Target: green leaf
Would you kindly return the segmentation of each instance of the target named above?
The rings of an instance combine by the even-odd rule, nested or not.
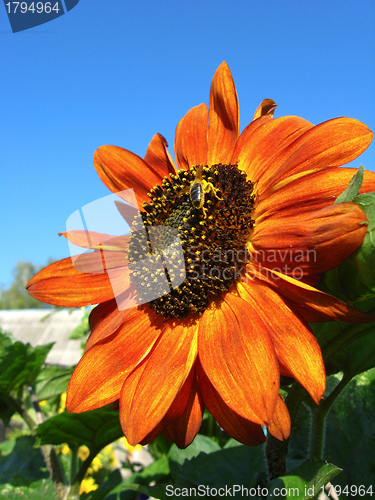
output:
[[[346,377],[351,378],[372,368],[375,367],[375,328],[373,324],[369,325],[361,325],[363,328],[358,328],[358,332],[369,330],[368,334],[354,341],[349,345],[344,347],[334,354],[327,360],[330,368],[335,367],[337,371],[343,371]]]
[[[23,436],[16,439],[0,443],[0,484],[8,483],[14,486],[28,486],[37,481],[48,476],[44,460],[41,451],[38,449],[34,448],[35,438],[31,436]]]
[[[69,339],[76,340],[76,339],[80,339],[86,336],[90,331],[88,324],[81,323],[73,329],[69,336]]]
[[[242,485],[248,488],[254,487],[261,471],[265,470],[264,451],[264,446],[248,447],[233,442],[221,449],[217,443],[206,436],[198,435],[191,445],[195,449],[178,450],[177,446],[171,448],[170,459],[171,475],[175,482],[174,486],[181,489],[193,487],[197,488],[202,485],[212,488],[230,488],[235,485]],[[175,498],[165,494],[165,498]]]
[[[62,367],[51,365],[43,368],[38,375],[36,382],[36,386],[35,390],[38,400],[46,400],[60,395],[67,390],[68,383],[75,367]]]
[[[168,440],[161,434],[159,434],[148,446],[148,450],[154,460],[156,460],[166,455],[168,455],[170,449],[172,445],[172,442]]]
[[[29,487],[25,486],[18,486],[16,487],[10,484],[1,484],[1,498],[5,500],[56,500],[57,498],[54,486],[51,479],[42,479],[35,482],[31,485]]]
[[[174,477],[178,477],[182,470],[182,466],[184,462],[197,456],[201,453],[208,454],[212,452],[217,451],[221,449],[219,445],[215,441],[208,437],[198,434],[190,446],[185,449],[181,450],[176,445],[172,445],[169,454],[171,473]]]
[[[152,482],[156,483],[163,479],[170,474],[170,469],[169,462],[168,458],[165,456],[152,463],[141,471],[135,474],[136,479],[137,477],[137,482],[147,485]]]
[[[130,493],[136,491],[155,497],[157,491],[159,491],[160,487],[150,486],[151,483],[154,484],[166,479],[169,475],[169,466],[167,457],[164,456],[139,472],[133,474],[124,481],[121,476],[113,473],[109,476],[108,480],[104,483],[90,496],[90,500],[100,500],[106,498],[119,498],[123,499],[128,498],[133,498],[134,494]],[[165,490],[165,485],[160,488]]]
[[[368,370],[375,366],[375,323],[365,324],[351,324],[339,322],[329,322],[325,323],[311,324],[311,328],[321,347],[325,361],[327,375],[343,371],[348,376],[353,377],[358,374]],[[332,349],[328,349],[332,341],[339,341],[339,348]],[[347,333],[351,333],[351,340],[346,343],[342,342]],[[331,353],[328,358],[327,353]]]
[[[53,345],[53,343],[33,348],[28,344],[24,344],[20,342],[16,342],[12,343],[7,335],[0,333],[0,364],[1,368],[0,375],[0,388],[5,392],[15,391],[24,385],[33,385],[39,373],[47,355]]]
[[[264,454],[264,447],[251,448],[241,445],[237,445],[239,446],[222,449],[207,455],[202,453],[195,457],[184,462],[179,478],[180,485],[183,477],[184,482],[197,485],[202,484],[217,487],[223,487],[241,484],[247,487],[251,487],[255,486],[256,479]]]
[[[287,474],[271,481],[268,499],[275,498],[280,498],[304,500],[308,500],[317,498],[326,484],[342,470],[338,467],[321,460],[307,460],[307,461]],[[286,495],[281,495],[284,491]]]
[[[341,194],[336,198],[335,203],[350,202],[354,201],[354,199],[359,193],[363,181],[364,169],[362,165],[361,165],[357,172],[353,177],[350,182],[348,188]]]
[[[120,425],[118,412],[112,410],[112,404],[105,407],[91,411],[78,414],[69,414],[64,412],[49,419],[37,427],[37,435],[39,439],[39,444],[49,444],[58,445],[66,442],[71,449],[86,444],[90,450],[99,451],[104,447],[123,436],[123,433]]]
[[[375,458],[374,454],[375,444],[375,423],[374,419],[375,409],[375,368],[354,378],[348,385],[337,399],[329,414],[326,425],[325,452],[325,458],[343,468],[343,473],[338,476],[335,482],[343,487],[347,485],[364,485],[368,487],[375,484]]]

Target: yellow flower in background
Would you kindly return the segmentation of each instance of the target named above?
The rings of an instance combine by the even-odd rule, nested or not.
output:
[[[71,454],[71,450],[69,446],[65,443],[60,446],[60,447],[56,449],[57,453],[60,453],[64,455],[69,455]]]
[[[81,495],[83,493],[88,493],[92,491],[95,491],[99,487],[97,483],[96,485],[94,478],[92,477],[87,477],[83,479],[81,483],[80,488],[79,494]]]
[[[78,454],[79,459],[83,462],[87,459],[90,453],[90,452],[89,448],[85,445],[83,445],[79,447],[78,451],[77,455]]]
[[[139,451],[142,450],[142,445],[136,444],[138,445],[134,446],[130,445],[125,437],[119,439],[120,442],[123,446],[126,451],[130,454],[131,454],[135,451]]]
[[[66,407],[67,392],[63,392],[65,393],[62,393],[60,399],[60,403],[58,411],[58,413],[61,413],[65,411]]]

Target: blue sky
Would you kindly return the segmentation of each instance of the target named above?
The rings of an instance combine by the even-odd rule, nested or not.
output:
[[[77,6],[68,13],[49,23],[13,35],[4,7],[0,6],[0,129],[1,145],[0,222],[2,238],[0,266],[0,284],[8,286],[17,261],[30,261],[41,266],[50,258],[58,259],[70,255],[66,240],[58,237],[58,232],[65,230],[67,218],[80,207],[110,193],[97,176],[92,161],[93,152],[99,145],[112,144],[124,147],[142,156],[155,131],[166,136],[172,153],[175,128],[179,120],[192,106],[208,101],[210,83],[215,70],[223,60],[227,60],[237,87],[241,113],[241,128],[245,128],[262,98],[272,98],[279,104],[275,116],[298,115],[316,123],[338,116],[349,116],[360,120],[375,130],[375,4],[373,0],[296,0],[196,1],[182,2],[160,1],[129,2],[125,0],[80,0]],[[353,165],[375,170],[375,146],[371,146]]]

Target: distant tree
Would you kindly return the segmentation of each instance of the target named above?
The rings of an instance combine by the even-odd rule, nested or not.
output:
[[[29,280],[41,269],[46,266],[36,266],[29,262],[18,262],[13,272],[14,279],[10,286],[7,289],[1,285],[0,292],[0,310],[11,309],[43,308],[50,307],[34,298],[27,292],[26,287]]]

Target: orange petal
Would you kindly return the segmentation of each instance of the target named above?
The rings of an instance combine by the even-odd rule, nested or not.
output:
[[[207,164],[210,165],[221,163],[226,164],[230,163],[235,145],[239,134],[239,110],[237,94],[234,82],[230,70],[224,61],[216,71],[213,78],[210,94],[208,142]]]
[[[333,204],[335,198],[347,188],[351,179],[356,173],[358,169],[348,168],[334,168],[312,173],[307,171],[305,175],[299,177],[291,178],[289,182],[270,194],[264,197],[260,196],[258,200],[258,205],[256,209],[256,219],[258,225],[265,219],[274,215],[282,218],[286,214],[300,214],[320,209]],[[370,171],[364,171],[364,178],[360,192],[362,193],[375,191],[375,173]]]
[[[116,200],[114,203],[118,211],[125,221],[129,226],[132,226],[135,216],[139,214],[139,210],[135,207],[131,205]]]
[[[262,194],[264,190],[264,184],[271,177],[272,179],[282,157],[287,156],[288,147],[300,136],[307,130],[313,127],[311,123],[301,118],[293,116],[284,117],[273,120],[267,115],[252,122],[242,133],[236,145],[232,162],[238,162],[239,168],[246,172],[250,180],[257,183],[257,190]]]
[[[190,372],[183,385],[177,394],[172,404],[166,414],[164,418],[169,421],[180,418],[184,413],[190,397],[194,379],[195,378],[194,367]]]
[[[247,302],[231,293],[227,293],[217,309],[211,308],[205,311],[199,322],[199,358],[204,371],[223,400],[231,409],[244,418],[262,425],[271,422],[277,399],[279,387],[279,375],[274,348],[268,332],[256,311]]]
[[[158,435],[162,433],[167,424],[164,419],[149,433],[149,434],[138,443],[142,446],[145,446],[152,442]]]
[[[118,236],[112,236],[107,234],[84,230],[72,230],[58,234],[65,237],[71,243],[78,246],[89,249],[98,249],[120,251],[128,250],[130,239],[130,235]]]
[[[252,120],[253,121],[263,116],[269,116],[272,118],[277,105],[272,99],[264,99],[261,103],[256,110]]]
[[[161,333],[161,328],[164,320],[151,310],[145,311],[138,309],[130,310],[125,320],[117,331],[100,342],[92,346],[84,355],[78,364],[69,382],[67,398],[67,408],[68,412],[78,413],[95,409],[114,401],[120,397],[120,391],[126,377],[142,359],[146,356]]]
[[[206,104],[201,104],[193,108],[181,119],[177,126],[175,136],[175,154],[179,167],[183,169],[188,169],[193,166],[204,165],[207,163],[207,141],[208,119],[208,110]]]
[[[257,311],[264,324],[268,325],[268,330],[274,346],[278,360],[309,393],[316,403],[320,401],[325,389],[325,371],[321,351],[318,343],[306,324],[290,309],[280,296],[266,285],[258,282],[251,282],[247,283],[238,283],[238,290],[241,297],[248,302],[251,307]]]
[[[350,306],[346,303],[307,284],[287,276],[275,270],[271,272],[263,269],[260,273],[257,269],[254,274],[250,271],[247,276],[248,282],[259,278],[273,288],[278,294],[287,299],[289,304],[298,307],[298,311],[306,321],[316,322],[337,320],[352,323],[369,323],[375,320],[373,315],[369,315]]]
[[[174,324],[170,322],[165,324],[164,332],[148,357],[126,378],[121,391],[120,404],[120,422],[129,443],[134,445],[142,441],[161,421],[169,409],[186,380],[191,370],[197,354],[197,324],[185,324],[181,322]]]
[[[100,178],[107,187],[114,193],[118,193],[125,190],[133,189],[139,206],[148,199],[147,195],[151,188],[162,180],[162,176],[140,157],[129,151],[119,147],[113,146],[101,146],[95,151],[94,158],[94,165]],[[133,201],[131,196],[125,198],[123,194],[121,197],[132,203]]]
[[[218,423],[226,433],[241,443],[251,446],[259,445],[266,440],[264,433],[260,425],[252,422],[244,418],[230,408],[224,401],[211,383],[200,364],[198,363],[197,371],[201,390],[205,406]]]
[[[85,346],[85,352],[98,342],[103,340],[114,333],[126,320],[126,316],[131,312],[128,308],[119,312],[116,300],[112,300],[101,303],[92,310],[89,317],[89,324],[91,332]],[[131,314],[135,314],[135,310],[133,310]]]
[[[287,159],[283,153],[280,158],[275,160],[276,169],[273,177],[268,179],[269,183],[264,183],[263,190],[276,190],[279,182],[301,172],[326,169],[343,165],[357,158],[370,144],[372,140],[372,133],[367,126],[357,120],[348,118],[337,118],[322,123],[308,130],[302,135],[289,147]],[[281,164],[280,159],[284,160]]]
[[[288,439],[290,434],[291,426],[291,422],[289,413],[287,407],[280,395],[278,401],[274,415],[273,420],[267,429],[269,433],[281,441]]]
[[[77,271],[70,257],[52,264],[35,275],[29,282],[27,286],[28,292],[34,297],[43,302],[68,307],[79,307],[87,305],[94,304],[112,299],[114,295],[108,274],[103,271],[103,264],[101,255],[98,251],[93,253],[85,254],[79,256],[81,265],[89,272],[83,272]]]
[[[186,448],[193,441],[201,426],[204,408],[202,399],[196,379],[194,374],[194,377],[190,386],[189,398],[184,407],[185,408],[183,414],[178,418],[171,421],[163,430],[163,435],[173,442],[176,443],[179,448]],[[179,395],[177,395],[176,399],[167,413],[166,419],[170,418],[170,413],[174,411],[174,407],[178,402]]]
[[[147,164],[152,167],[154,171],[158,172],[162,178],[169,175],[171,173],[176,174],[176,168],[173,160],[167,149],[168,145],[167,141],[161,134],[157,133],[152,139],[147,149],[144,159]]]
[[[297,279],[301,279],[306,274],[319,274],[338,266],[354,252],[362,243],[367,230],[368,221],[364,213],[356,203],[339,203],[319,210],[301,214],[297,212],[288,217],[285,210],[283,218],[272,217],[262,221],[256,225],[251,239],[252,251],[252,260],[261,263],[261,265],[270,269],[276,269]]]

